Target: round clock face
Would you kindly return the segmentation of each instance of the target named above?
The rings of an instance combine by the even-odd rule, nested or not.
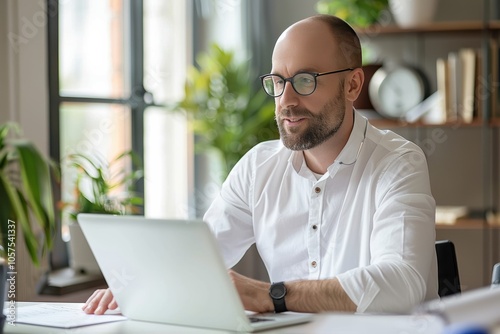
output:
[[[386,117],[393,118],[401,118],[410,110],[424,100],[425,95],[424,82],[421,76],[417,71],[404,67],[400,67],[391,71],[381,68],[374,74],[369,85],[369,93],[370,99],[376,111]]]

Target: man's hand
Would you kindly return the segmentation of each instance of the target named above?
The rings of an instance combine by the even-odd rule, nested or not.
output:
[[[233,270],[229,270],[229,274],[238,292],[243,305],[246,310],[262,313],[269,312],[274,312],[274,306],[269,295],[269,290],[270,284],[265,282],[259,281],[249,278],[237,273]]]
[[[113,310],[117,308],[118,306],[110,290],[108,289],[99,289],[94,292],[85,303],[82,308],[85,313],[90,314],[103,315],[107,309]]]

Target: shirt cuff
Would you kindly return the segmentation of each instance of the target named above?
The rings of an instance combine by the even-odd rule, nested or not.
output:
[[[359,270],[352,270],[339,275],[337,277],[341,286],[350,299],[357,305],[357,312],[365,312],[372,303],[375,298],[380,292],[380,288],[367,270]]]

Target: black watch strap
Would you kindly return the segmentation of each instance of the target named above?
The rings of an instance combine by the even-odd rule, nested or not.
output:
[[[287,291],[284,282],[279,282],[275,283],[272,283],[270,287],[269,294],[272,300],[274,305],[275,313],[279,313],[287,311],[286,305],[285,302],[285,298]]]

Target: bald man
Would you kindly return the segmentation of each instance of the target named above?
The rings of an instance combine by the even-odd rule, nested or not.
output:
[[[437,298],[437,270],[435,250],[435,202],[431,193],[426,158],[419,147],[392,132],[376,129],[354,109],[353,103],[360,93],[364,79],[359,38],[347,23],[333,16],[317,15],[292,24],[278,39],[273,52],[271,73],[261,76],[263,88],[275,101],[275,112],[281,140],[261,143],[248,152],[231,171],[220,192],[204,216],[220,245],[227,267],[231,268],[238,262],[251,245],[255,243],[265,265],[272,283],[258,281],[228,270],[246,309],[259,312],[311,312],[334,311],[361,312],[406,312],[425,300]],[[84,312],[102,314],[106,309],[118,307],[109,290],[99,290],[92,295],[84,306]]]

